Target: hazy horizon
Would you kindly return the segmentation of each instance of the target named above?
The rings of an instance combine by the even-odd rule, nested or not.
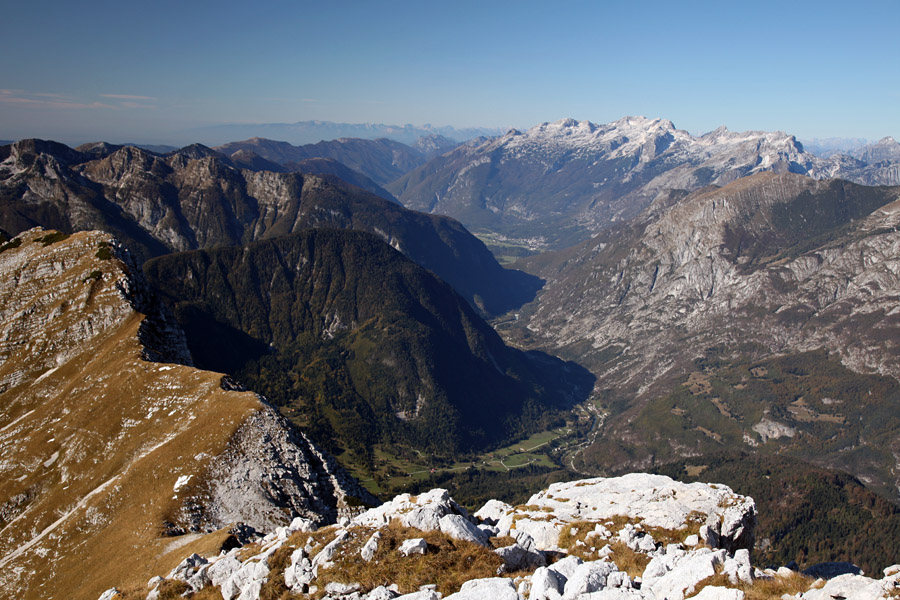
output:
[[[568,117],[603,124],[631,114],[668,119],[696,136],[724,124],[731,130],[782,130],[803,139],[900,137],[900,63],[896,59],[894,28],[900,5],[889,1],[866,1],[849,10],[837,2],[754,3],[752,12],[742,6],[710,2],[617,4],[570,1],[551,5],[538,2],[459,2],[451,7],[409,2],[319,4],[272,1],[253,7],[235,2],[177,3],[167,0],[151,4],[95,2],[87,6],[52,1],[21,3],[7,6],[0,30],[12,56],[0,66],[0,139],[47,138],[70,143],[96,140],[179,145],[195,141],[201,128],[230,123],[292,123],[311,120],[342,122],[526,129],[540,123]]]

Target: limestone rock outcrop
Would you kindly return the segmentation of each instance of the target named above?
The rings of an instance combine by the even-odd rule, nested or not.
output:
[[[568,524],[587,521],[601,524],[618,516],[645,527],[671,531],[684,531],[684,539],[696,528],[704,543],[714,548],[723,548],[731,552],[753,547],[756,518],[756,508],[753,499],[736,494],[727,486],[696,483],[685,484],[660,475],[635,473],[616,478],[600,478],[552,484],[549,488],[532,496],[524,507],[509,508],[498,519],[497,526],[501,533],[511,530],[524,531],[534,539],[539,549],[545,550],[557,548],[560,535]],[[499,516],[503,508],[491,503],[489,510],[482,509],[476,515]]]

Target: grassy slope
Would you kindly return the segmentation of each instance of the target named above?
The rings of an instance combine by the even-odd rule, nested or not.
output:
[[[143,315],[134,313],[81,344],[67,348],[65,332],[93,319],[94,327],[99,329],[103,313],[120,311],[118,292],[113,291],[120,267],[115,260],[100,261],[95,256],[98,234],[75,234],[67,244],[84,244],[89,252],[65,257],[67,269],[35,286],[31,296],[22,284],[14,288],[17,298],[3,297],[4,307],[26,302],[33,307],[29,320],[56,313],[45,325],[46,337],[32,336],[0,365],[0,379],[15,372],[23,376],[0,395],[0,449],[4,458],[0,480],[0,505],[4,506],[3,534],[0,539],[1,588],[24,599],[66,598],[95,600],[105,588],[127,582],[143,585],[150,576],[168,571],[192,550],[214,551],[226,534],[215,534],[202,538],[165,538],[160,535],[164,519],[179,506],[172,489],[179,475],[191,475],[196,483],[206,462],[192,457],[220,453],[231,433],[260,405],[254,394],[223,391],[219,386],[221,375],[178,365],[162,365],[141,360],[142,347],[137,337]],[[28,239],[17,251],[34,253],[33,261],[65,251],[62,243],[44,245]],[[103,274],[98,280],[89,275],[98,269]]]

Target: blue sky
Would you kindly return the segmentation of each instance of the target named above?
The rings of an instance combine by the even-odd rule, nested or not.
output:
[[[784,130],[801,137],[900,137],[900,1],[828,2],[557,2],[428,1],[304,2],[157,1],[75,2],[31,0],[4,4],[0,29],[4,49],[0,69],[0,138],[43,137],[73,143],[91,140],[186,143],[186,130],[210,124],[312,120],[522,128],[567,117],[603,123],[631,114],[669,118],[680,128],[699,134],[724,124],[733,130]]]

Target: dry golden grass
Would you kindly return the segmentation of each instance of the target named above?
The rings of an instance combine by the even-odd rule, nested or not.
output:
[[[767,600],[780,599],[784,594],[795,595],[808,591],[812,587],[814,580],[799,573],[786,577],[775,577],[771,579],[756,579],[752,584],[748,584],[740,582],[735,585],[731,584],[727,575],[717,572],[717,574],[698,583],[693,592],[685,596],[687,599],[696,596],[704,587],[717,586],[727,587],[743,591],[745,595],[745,600]],[[721,571],[720,566],[716,571]]]
[[[590,550],[591,545],[587,541],[588,534],[593,531],[597,523],[588,521],[579,521],[565,525],[559,535],[558,546],[566,551],[571,555],[577,556],[584,560],[591,560],[595,559]],[[598,544],[605,545],[606,542],[598,538]]]
[[[144,600],[150,589],[140,586],[130,586],[119,590],[119,594],[114,597],[114,600]]]
[[[394,521],[387,527],[381,529],[382,536],[373,560],[369,562],[361,560],[359,551],[369,538],[374,530],[369,528],[355,528],[334,559],[334,566],[320,571],[317,583],[322,590],[325,582],[358,583],[367,591],[379,586],[395,583],[399,586],[401,593],[410,593],[418,590],[421,585],[436,584],[438,591],[445,595],[458,591],[462,584],[468,580],[495,576],[503,560],[489,549],[472,543],[453,539],[437,531],[427,532],[405,527]],[[397,551],[403,540],[423,537],[429,545],[424,555],[404,556]]]
[[[682,543],[685,539],[691,535],[699,535],[700,529],[705,522],[706,516],[697,511],[693,511],[687,515],[685,527],[675,530],[666,529],[659,527],[649,526],[643,523],[641,525],[643,530],[651,535],[656,542],[664,545],[676,543]]]
[[[651,559],[645,554],[633,551],[621,542],[617,541],[609,544],[614,553],[609,557],[611,561],[615,563],[619,570],[626,572],[631,577],[638,577],[642,576]]]
[[[0,479],[0,503],[29,489],[39,490],[15,527],[7,529],[0,540],[0,555],[9,556],[5,569],[21,570],[26,590],[6,589],[7,595],[25,600],[66,597],[72,600],[94,600],[105,590],[114,586],[145,594],[144,586],[151,576],[167,573],[190,553],[213,554],[228,534],[221,532],[198,538],[160,538],[162,520],[181,504],[190,486],[203,479],[204,463],[190,457],[221,454],[233,432],[260,405],[254,394],[223,391],[219,385],[221,375],[178,365],[163,366],[141,360],[142,347],[137,335],[144,316],[132,310],[115,288],[117,280],[126,275],[119,260],[101,261],[94,255],[105,234],[82,232],[46,247],[32,241],[2,254],[5,261],[16,257],[10,252],[26,252],[34,261],[65,260],[66,268],[58,275],[3,288],[15,290],[13,295],[0,297],[2,305],[26,303],[35,307],[34,322],[46,321],[38,337],[23,329],[27,344],[0,368],[0,378],[16,371],[18,384],[4,393],[5,404],[0,409],[0,428],[19,418],[6,435],[20,435],[22,441],[5,458],[20,465]],[[179,475],[192,475],[191,483],[173,499],[173,485]],[[92,338],[85,340],[71,336],[85,322],[93,323]],[[34,532],[47,530],[66,543],[34,539]],[[12,554],[30,542],[35,542],[30,551]],[[0,279],[17,275],[0,269]],[[104,273],[100,279],[89,276],[98,269]],[[158,408],[148,417],[150,402]],[[68,359],[57,365],[57,356]]]
[[[602,525],[614,535],[618,534],[626,525],[630,524],[651,535],[655,542],[665,545],[675,543],[682,543],[688,536],[699,533],[700,528],[705,521],[705,516],[698,512],[691,512],[687,518],[687,525],[680,529],[674,530],[651,526],[644,523],[639,519],[634,519],[621,515],[617,515],[610,518],[596,521],[580,521],[567,524],[561,531],[558,544],[562,548],[577,553],[582,546],[576,543],[580,541],[590,546],[587,542],[590,533],[598,523]],[[599,540],[592,545],[602,544],[602,540]]]
[[[582,521],[569,524],[564,528],[560,534],[558,545],[568,553],[586,561],[597,560],[599,549],[608,544],[613,552],[608,558],[616,564],[618,568],[633,577],[642,575],[651,558],[646,555],[632,550],[622,542],[615,539],[607,540],[598,537],[589,541],[589,535],[598,523],[591,521]],[[601,523],[614,535],[630,522],[628,518],[620,515]]]
[[[489,539],[489,542],[492,548],[496,549],[503,548],[507,547],[516,543],[515,537],[507,536],[497,536]]]
[[[294,598],[298,598],[301,596],[290,591],[287,587],[284,580],[284,572],[290,563],[290,557],[295,548],[287,545],[284,545],[273,553],[269,558],[267,562],[270,569],[269,576],[265,583],[262,587],[260,593],[260,600],[288,600]]]
[[[214,586],[208,586],[197,592],[186,593],[190,588],[184,581],[164,580],[158,587],[160,600],[175,600],[183,598],[190,600],[221,600],[222,596],[219,588]],[[151,589],[143,586],[132,586],[119,591],[113,600],[144,600]],[[261,600],[270,600],[272,599],[261,595]],[[279,596],[274,600],[282,600]]]

